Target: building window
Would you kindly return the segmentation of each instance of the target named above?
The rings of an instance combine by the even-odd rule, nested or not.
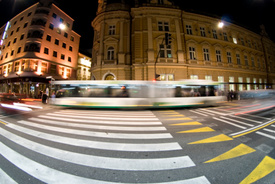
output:
[[[62,47],[66,49],[66,43],[64,43],[63,42]]]
[[[232,89],[234,92],[235,88],[234,90],[234,84],[229,84],[229,88],[230,92]],[[229,78],[229,83],[234,83],[234,78],[235,77],[231,76]]]
[[[16,43],[17,39],[16,37],[13,41],[13,44]]]
[[[57,57],[57,51],[53,51],[53,57]]]
[[[238,42],[237,43],[237,38],[234,37],[233,39],[233,43],[237,44]]]
[[[115,25],[110,25],[109,28],[109,35],[115,35],[115,31],[116,27]]]
[[[216,58],[217,62],[221,62],[222,61],[221,56],[221,51],[220,50],[216,50]]]
[[[20,67],[20,62],[18,60],[16,63],[15,61],[14,68],[14,72],[18,72]]]
[[[58,45],[59,45],[59,40],[57,39],[55,39],[55,44]]]
[[[48,48],[44,48],[44,54],[49,54],[49,49]]]
[[[261,68],[260,61],[259,57],[258,59],[257,57],[257,64],[258,68]]]
[[[214,39],[218,39],[217,32],[216,30],[212,30],[213,36]]]
[[[67,38],[68,38],[68,33],[64,32],[64,37]]]
[[[208,75],[206,75],[205,78],[205,80],[212,80],[212,76]]]
[[[31,60],[30,63],[30,69],[33,71],[37,71],[38,67],[38,61],[34,60]]]
[[[115,76],[111,74],[109,74],[105,76],[104,80],[115,80]]]
[[[174,74],[160,74],[160,81],[174,81]]]
[[[246,78],[247,86],[247,90],[251,90],[250,79],[251,78]]]
[[[46,40],[50,42],[51,42],[51,36],[49,35],[47,35]]]
[[[22,34],[20,38],[20,40],[23,40],[24,38],[24,34]]]
[[[243,78],[242,77],[238,77],[238,81],[240,84],[238,86],[239,90],[238,88],[239,91],[243,91]]]
[[[218,76],[218,82],[223,83],[224,82],[224,76]],[[223,90],[223,92],[225,88],[224,84],[221,85],[221,90]]]
[[[245,45],[244,40],[245,39],[241,38],[241,43],[244,47]]]
[[[53,18],[57,18],[57,16],[54,12],[52,15]]]
[[[160,48],[160,58],[172,58],[172,54],[171,45],[165,45],[161,44],[159,50]]]
[[[190,75],[190,79],[197,80],[198,80],[198,75]]]
[[[232,63],[232,61],[231,52],[227,52],[227,59],[228,63]]]
[[[74,41],[74,37],[72,35],[70,38],[71,41]]]
[[[107,60],[114,60],[114,48],[113,47],[109,47],[107,51]]]
[[[206,37],[205,28],[204,27],[200,27],[200,32],[202,37]]]
[[[205,48],[203,49],[204,57],[205,62],[206,61],[210,61],[209,50],[210,49]]]
[[[251,57],[252,68],[253,67],[255,67],[255,62],[254,57]]]
[[[188,35],[192,35],[192,26],[190,25],[186,25],[186,30]]]
[[[168,22],[158,21],[158,30],[161,31],[169,31],[169,23]]]
[[[69,51],[73,51],[73,47],[71,46],[69,46]]]
[[[11,56],[15,55],[14,54],[14,50],[11,51]]]
[[[68,57],[68,62],[71,62],[71,57]]]
[[[236,54],[237,64],[240,65],[241,65],[241,63],[240,54]]]
[[[26,63],[29,63],[25,60],[23,60],[21,66],[21,70],[22,72],[26,69],[28,64]]]
[[[189,54],[190,60],[196,60],[196,51],[195,47],[189,47]]]
[[[65,60],[65,55],[63,54],[61,54],[61,59],[64,60]]]
[[[24,28],[26,28],[28,25],[28,23],[25,23],[23,27]]]
[[[247,55],[244,56],[245,64],[247,67],[248,65],[248,59]]]
[[[19,47],[17,51],[17,53],[20,53],[21,51],[21,47]]]
[[[48,67],[47,62],[42,62],[41,65],[41,72],[46,73],[47,73],[47,69]]]
[[[49,28],[53,30],[54,29],[54,25],[52,23],[51,25],[50,23]]]
[[[224,32],[223,34],[225,42],[226,41],[228,41],[227,33]]]

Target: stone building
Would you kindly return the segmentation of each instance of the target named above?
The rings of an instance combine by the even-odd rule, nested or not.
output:
[[[171,1],[167,0],[137,0],[133,1],[121,0],[98,0],[98,8],[96,17],[92,22],[94,33],[92,77],[98,80],[153,80],[156,74],[160,75],[159,80],[203,79],[211,79],[215,81],[226,82],[230,83],[229,88],[235,90],[242,90],[259,89],[267,87],[272,87],[272,83],[275,83],[275,44],[269,38],[263,27],[260,34],[254,32],[240,26],[211,17],[194,13],[187,12],[182,10]],[[165,43],[165,33],[168,33],[171,37],[168,44]]]
[[[22,93],[27,95],[30,97],[38,97],[41,91],[45,91],[48,86],[49,88],[49,81],[51,77],[58,80],[63,79],[76,79],[76,73],[77,67],[80,36],[72,30],[74,20],[50,1],[42,0],[41,1],[28,8],[17,15],[10,20],[3,26],[0,29],[0,92],[7,92]]]

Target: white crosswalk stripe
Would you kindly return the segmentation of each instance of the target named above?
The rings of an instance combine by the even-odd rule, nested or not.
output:
[[[182,150],[182,148],[177,142],[173,142],[173,137],[162,124],[158,118],[150,111],[137,112],[128,112],[124,115],[119,111],[97,111],[61,110],[54,113],[49,113],[13,123],[9,123],[5,126],[8,129],[0,129],[0,135],[6,139],[24,147],[24,149],[31,151],[35,154],[46,156],[58,162],[69,164],[96,169],[101,169],[132,172],[145,172],[143,171],[157,172],[169,170],[170,173],[174,170],[190,168],[195,166],[195,164],[188,155],[173,155],[173,151]],[[113,183],[108,181],[103,181],[83,176],[77,176],[35,161],[21,153],[12,149],[4,143],[0,143],[0,154],[17,167],[29,175],[42,181],[48,183]],[[178,181],[164,183],[180,183],[184,184],[199,183],[210,183],[205,176],[199,176],[194,178],[190,178]],[[113,156],[107,156],[95,154],[91,151],[83,153],[75,150],[82,148],[101,151],[105,150],[111,152],[125,152],[121,158],[117,153]],[[159,152],[158,157],[141,158],[137,157],[126,157],[138,152],[154,153]],[[10,183],[15,182],[2,170],[0,170],[0,179],[3,178]],[[160,153],[170,152],[169,157],[165,154]],[[41,173],[47,173],[47,175],[41,175]],[[62,148],[67,146],[69,149]]]

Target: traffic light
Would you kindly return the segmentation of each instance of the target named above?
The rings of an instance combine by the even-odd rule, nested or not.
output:
[[[170,45],[172,41],[171,34],[169,33],[165,33],[165,43],[166,45]]]

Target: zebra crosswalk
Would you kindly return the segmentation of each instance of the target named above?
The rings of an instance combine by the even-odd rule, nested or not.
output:
[[[12,123],[8,123],[0,129],[0,134],[2,141],[0,144],[0,150],[1,156],[11,164],[30,176],[46,183],[137,183],[137,181],[144,183],[181,183],[185,184],[194,183],[210,183],[205,176],[198,176],[194,178],[185,178],[180,176],[173,181],[169,180],[165,175],[182,170],[197,166],[190,157],[182,152],[183,148],[176,142],[159,119],[150,111],[140,111],[136,112],[126,111],[103,111],[81,110],[61,110],[51,113],[47,113]],[[9,170],[4,165],[0,163],[1,168],[0,173],[0,179],[9,183],[17,183],[19,176],[15,173],[5,173]],[[153,174],[161,176],[159,177],[148,177]],[[89,173],[105,173],[96,175]],[[115,172],[118,176],[113,177]]]

